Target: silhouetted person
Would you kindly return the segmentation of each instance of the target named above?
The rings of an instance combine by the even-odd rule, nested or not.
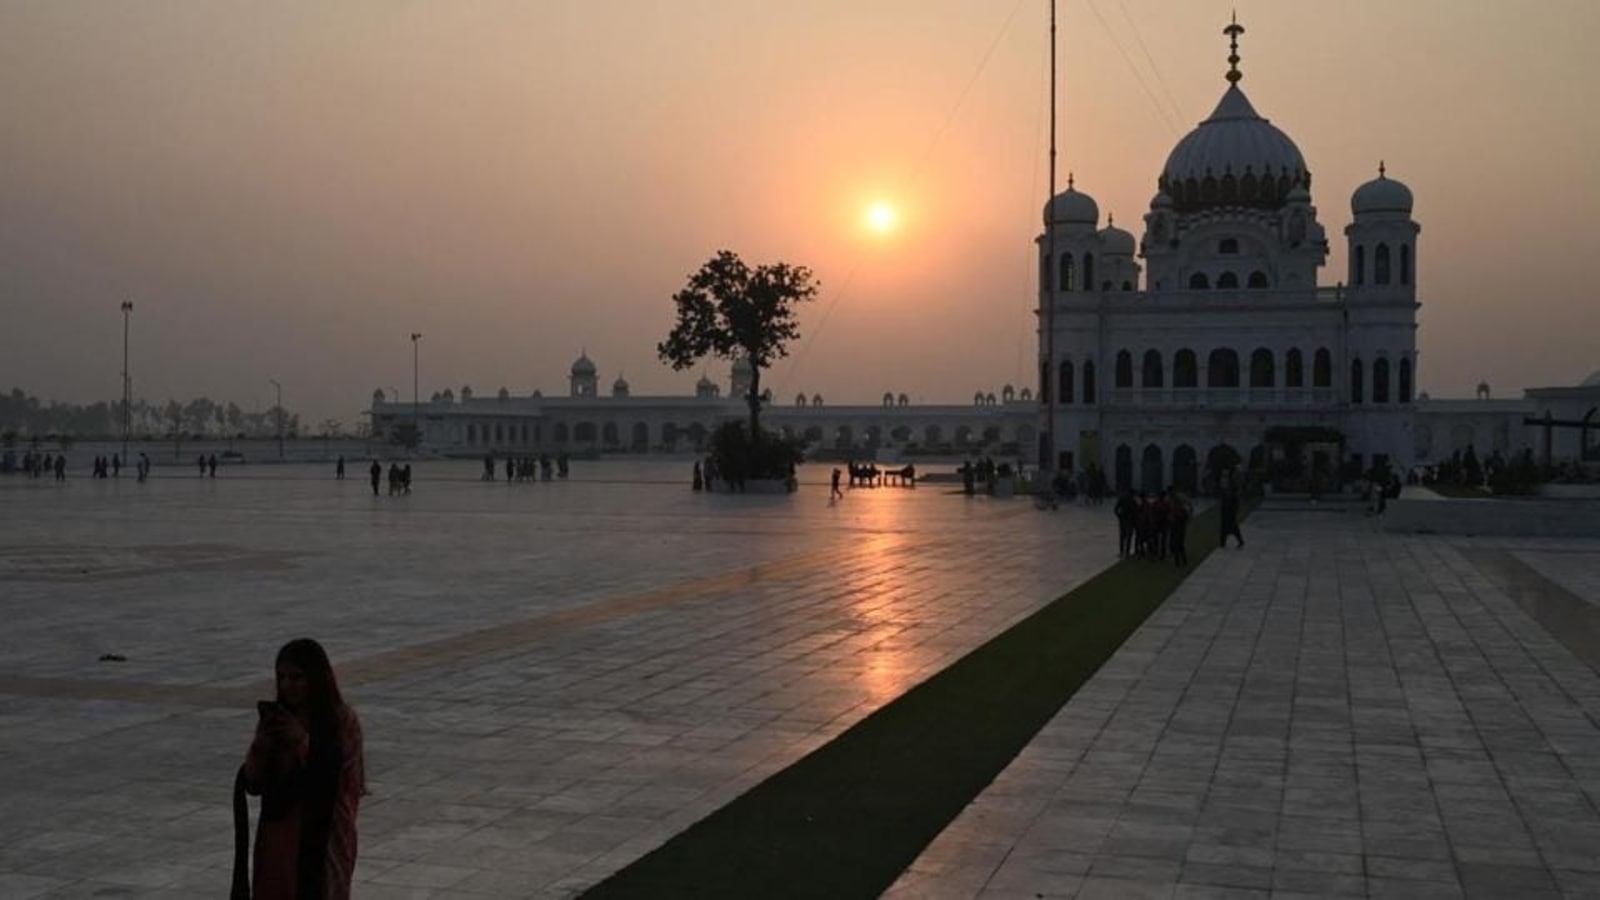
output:
[[[120,477],[121,460],[119,454],[113,454],[112,459],[112,473],[113,477]]]
[[[215,477],[218,464],[218,459],[215,454],[211,454],[207,460],[207,464],[209,477],[213,478]]]
[[[837,467],[833,467],[831,474],[831,484],[830,499],[843,498],[843,493],[840,488],[841,480],[841,470]]]
[[[341,455],[337,458],[336,465],[336,480],[344,480],[346,472],[346,465],[345,458]]]
[[[150,472],[151,464],[146,454],[142,451],[137,466],[137,478],[138,482],[143,483],[147,478]]]
[[[515,481],[515,462],[514,458],[508,456],[505,462],[506,480],[509,485]]]
[[[401,486],[404,494],[409,494],[411,491],[411,465],[408,463],[401,468]]]
[[[1238,520],[1239,508],[1239,497],[1238,490],[1230,477],[1223,488],[1220,501],[1220,525],[1219,546],[1225,547],[1228,536],[1233,536],[1238,542],[1238,547],[1242,548],[1244,544]]]
[[[203,453],[197,457],[196,463],[197,465],[197,473],[198,477],[205,477],[206,473],[206,459]]]
[[[60,481],[64,481],[66,477],[66,459],[64,454],[56,456],[54,464],[54,472],[55,480]]]
[[[378,496],[383,473],[383,469],[380,463],[374,459],[371,464],[369,470],[369,475],[372,491],[374,496]]]
[[[1188,564],[1186,549],[1186,536],[1190,515],[1189,505],[1180,494],[1175,493],[1171,496],[1168,517],[1169,529],[1168,546],[1176,566],[1185,568]]]
[[[700,462],[696,460],[693,465],[692,488],[695,491],[701,491],[704,486],[703,475]]]
[[[1113,511],[1118,523],[1118,557],[1128,557],[1132,551],[1135,527],[1139,511],[1138,506],[1131,491],[1124,490],[1119,497]]]

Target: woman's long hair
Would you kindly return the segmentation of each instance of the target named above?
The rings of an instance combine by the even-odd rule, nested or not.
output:
[[[337,745],[342,738],[339,713],[344,708],[344,701],[326,651],[315,639],[301,638],[285,643],[276,656],[276,665],[288,663],[301,669],[307,680],[306,714],[313,738],[330,739]]]

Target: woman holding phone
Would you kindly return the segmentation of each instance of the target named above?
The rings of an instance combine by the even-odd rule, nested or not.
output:
[[[252,880],[246,885],[240,858],[249,838],[238,832],[233,891],[235,900],[253,896],[257,900],[348,899],[357,855],[357,812],[365,787],[361,727],[354,711],[343,699],[325,650],[315,641],[304,637],[283,645],[276,657],[276,700],[258,703],[259,721],[236,787],[236,832],[241,810],[247,832],[247,811],[240,790],[262,797]]]

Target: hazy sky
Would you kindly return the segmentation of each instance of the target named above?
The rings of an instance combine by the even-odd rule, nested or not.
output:
[[[132,299],[135,393],[151,399],[203,395],[268,406],[276,377],[294,410],[354,422],[376,386],[411,394],[411,331],[422,331],[422,388],[565,392],[567,367],[582,348],[599,364],[603,390],[620,371],[639,393],[688,393],[699,372],[671,373],[653,351],[672,323],[671,293],[717,248],[812,266],[824,290],[802,317],[803,339],[768,378],[779,397],[821,391],[831,403],[874,402],[886,390],[942,402],[1028,380],[1033,354],[1033,243],[1044,198],[1046,0],[660,0],[350,0],[297,2],[2,0],[0,17],[0,383],[59,400],[109,399],[119,394],[121,300]],[[1223,93],[1228,11],[1239,6],[1245,88],[1257,109],[1297,141],[1315,178],[1313,195],[1334,247],[1322,281],[1342,281],[1349,193],[1383,160],[1417,195],[1421,390],[1463,396],[1482,378],[1503,396],[1533,385],[1574,383],[1600,365],[1600,306],[1582,273],[1600,257],[1600,119],[1595,102],[1600,5],[1592,2],[1061,0],[1060,168],[1136,234],[1167,153]],[[900,230],[875,239],[860,224],[865,206],[880,197],[900,209]]]

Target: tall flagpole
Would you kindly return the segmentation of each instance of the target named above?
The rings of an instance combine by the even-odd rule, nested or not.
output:
[[[1045,207],[1046,259],[1040,273],[1041,302],[1044,306],[1043,326],[1045,330],[1045,370],[1042,389],[1046,399],[1046,433],[1044,458],[1040,462],[1042,470],[1054,473],[1060,455],[1057,448],[1056,421],[1057,390],[1061,380],[1057,377],[1055,354],[1055,305],[1057,269],[1054,238],[1053,203],[1056,193],[1057,76],[1056,1],[1050,0],[1049,40],[1050,44],[1050,116],[1048,166],[1049,198]]]

